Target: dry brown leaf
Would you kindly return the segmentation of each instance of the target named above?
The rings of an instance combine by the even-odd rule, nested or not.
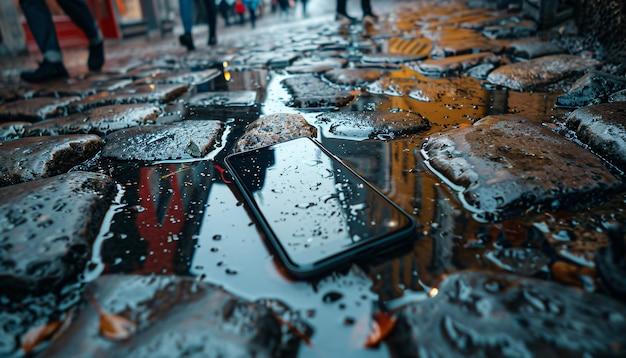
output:
[[[396,318],[392,316],[387,313],[380,311],[376,311],[374,314],[374,321],[372,325],[372,333],[368,337],[365,343],[365,348],[374,348],[378,346],[391,332],[395,326],[396,322]]]
[[[50,337],[58,330],[61,325],[61,321],[48,322],[48,323],[37,326],[30,329],[23,338],[21,344],[21,348],[25,354],[29,354],[42,342]]]
[[[129,339],[136,331],[137,327],[135,323],[124,317],[119,315],[100,312],[99,317],[99,333],[105,338],[114,341],[119,341]]]
[[[89,300],[99,314],[99,333],[105,338],[113,341],[117,341],[129,339],[136,331],[137,325],[128,319],[120,315],[107,313],[102,310],[94,295],[87,291],[87,293]]]

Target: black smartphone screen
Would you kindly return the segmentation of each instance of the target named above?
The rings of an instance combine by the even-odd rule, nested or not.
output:
[[[415,226],[413,219],[353,171],[333,156],[316,141],[307,137],[303,137],[270,146],[228,156],[225,163],[260,224],[286,266],[294,275],[304,277],[330,269],[344,261],[352,259],[362,253],[386,246],[412,232]]]

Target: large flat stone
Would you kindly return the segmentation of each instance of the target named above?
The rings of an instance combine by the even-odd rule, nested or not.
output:
[[[402,54],[415,56],[419,59],[424,58],[428,56],[432,47],[432,43],[429,39],[423,38],[413,38],[397,37],[393,37],[388,40],[389,49],[389,53],[394,54]],[[367,56],[364,59],[366,60]]]
[[[119,130],[110,134],[105,138],[106,144],[101,152],[103,157],[121,160],[154,161],[158,160],[199,158],[205,155],[214,148],[215,143],[223,128],[223,124],[219,121],[203,120],[188,120],[168,125],[146,125]]]
[[[607,160],[624,172],[626,172],[626,102],[612,102],[578,109],[565,115],[566,125],[576,132],[577,138],[590,147],[593,151]]]
[[[46,136],[22,138],[7,142],[0,145],[0,186],[4,186],[55,176],[66,172],[74,166],[96,155],[104,143],[100,137],[88,134],[83,135]]]
[[[100,334],[100,324],[101,318],[93,307],[85,306],[68,329],[42,353],[47,357],[92,356],[133,357],[295,357],[302,342],[297,333],[309,336],[313,331],[297,314],[277,301],[247,301],[211,284],[192,278],[168,276],[108,275],[99,278],[88,286],[89,292],[104,312],[121,316],[137,325],[137,330],[128,339],[115,341],[106,339]]]
[[[24,134],[27,128],[31,126],[31,122],[5,122],[0,124],[0,142],[2,142],[16,139],[21,138]]]
[[[495,65],[500,63],[500,57],[492,53],[476,53],[474,54],[470,54],[434,59],[430,59],[419,62],[416,69],[421,73],[428,76],[433,76],[440,77],[450,75],[458,74],[478,65],[485,64],[493,64]]]
[[[146,77],[136,81],[135,84],[179,84],[191,86],[204,86],[206,85],[222,73],[216,69],[206,69],[208,70],[196,71],[191,71],[187,70],[161,73],[153,76]]]
[[[76,281],[78,274],[82,273],[90,256],[92,243],[98,233],[101,222],[115,191],[115,182],[106,175],[86,172],[73,172],[52,177],[0,188],[0,248],[0,284],[4,295],[16,295],[28,292],[52,292],[68,281]]]
[[[551,282],[528,278],[519,275],[476,271],[459,273],[447,276],[439,286],[436,296],[425,301],[409,304],[398,311],[395,327],[386,341],[393,357],[414,357],[418,356],[449,357],[472,356],[480,357],[495,356],[622,356],[626,354],[626,305],[603,294],[590,293]]]
[[[361,138],[384,139],[391,139],[401,136],[422,131],[430,128],[428,120],[416,112],[401,111],[395,112],[331,112],[322,114],[317,117],[316,123],[326,126],[331,133],[338,135]]]
[[[487,220],[496,220],[523,214],[529,210],[555,210],[566,208],[573,211],[576,207],[592,205],[622,185],[620,180],[610,173],[598,157],[542,126],[524,118],[511,115],[493,115],[481,119],[472,126],[452,130],[435,135],[424,144],[422,152],[431,167],[460,191],[460,199],[468,208]]]
[[[507,46],[507,52],[515,57],[527,59],[531,59],[550,55],[554,55],[564,53],[564,50],[560,47],[552,42],[539,37],[531,37],[529,38],[525,38],[513,41]]]
[[[353,100],[354,96],[350,92],[334,88],[322,80],[318,77],[311,75],[300,75],[285,79],[281,83],[293,97],[287,105],[298,108],[313,108],[336,107],[341,107],[345,106]]]
[[[114,92],[105,91],[86,97],[79,101],[72,104],[69,111],[78,112],[88,110],[102,106],[135,103],[167,103],[177,98],[183,94],[188,90],[188,86],[179,84],[150,84],[148,85],[135,85],[123,88]]]
[[[446,38],[436,41],[431,51],[431,58],[438,58],[483,52],[489,52],[497,54],[503,52],[504,46],[499,42],[487,39],[479,34],[473,34],[473,35],[456,38]]]
[[[367,84],[378,80],[382,75],[381,71],[369,69],[343,69],[342,68],[329,70],[322,75],[333,83],[344,86],[358,86]]]
[[[284,69],[290,73],[319,73],[327,71],[334,68],[342,68],[347,64],[347,60],[338,58],[307,57],[299,59],[293,62],[291,66]]]
[[[159,107],[149,104],[125,104],[123,105],[114,105],[99,107],[88,113],[79,113],[64,117],[56,118],[39,122],[27,128],[25,135],[30,136],[72,134],[92,133],[90,134],[104,135],[117,130],[144,124],[151,122],[155,122],[157,117],[162,111]]]
[[[559,81],[571,75],[585,72],[600,66],[600,62],[592,59],[588,59],[573,55],[553,55],[536,58],[523,62],[518,62],[511,64],[502,66],[491,72],[487,78],[489,82],[516,90],[527,90],[537,86],[551,84]]]
[[[113,77],[109,78],[99,78],[94,76],[81,79],[73,79],[71,78],[62,83],[56,84],[54,86],[44,85],[38,85],[36,93],[36,97],[54,97],[75,96],[83,98],[96,93],[104,91],[114,91],[130,85],[133,80]]]
[[[277,113],[259,119],[247,125],[244,133],[239,139],[235,145],[235,152],[249,150],[277,143],[302,136],[307,136],[315,138],[317,134],[317,129],[309,124],[303,116],[299,114]]]
[[[571,107],[580,107],[607,102],[610,95],[620,90],[626,89],[626,77],[612,75],[604,72],[594,70],[587,73],[574,83],[568,92],[557,97],[557,104],[562,106]]]
[[[245,119],[257,119],[260,113],[260,104],[257,100],[257,91],[216,91],[214,92],[208,92],[200,93],[191,97],[187,103],[187,115],[195,116],[198,115],[210,119],[214,119],[227,120],[228,118]]]
[[[34,122],[49,118],[66,114],[70,104],[79,100],[80,98],[75,96],[58,98],[52,97],[43,97],[19,100],[2,104],[0,106],[0,122],[5,121],[21,121]]]

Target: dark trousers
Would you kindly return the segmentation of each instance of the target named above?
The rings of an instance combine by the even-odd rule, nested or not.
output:
[[[371,14],[372,13],[371,4],[371,0],[361,0],[361,5],[363,13],[363,15]],[[346,7],[347,0],[337,0],[337,13],[342,14],[347,14]]]
[[[20,0],[20,5],[29,27],[40,50],[45,57],[47,52],[57,52],[60,58],[60,48],[54,26],[51,13],[44,0]],[[99,31],[93,16],[85,0],[57,0],[57,3],[70,18],[84,33],[91,45],[95,41],[100,40],[100,36]]]

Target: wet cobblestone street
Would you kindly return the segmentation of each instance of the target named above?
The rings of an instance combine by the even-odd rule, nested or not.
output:
[[[20,71],[36,66],[37,54],[2,58],[0,99],[0,357],[297,356],[302,357],[477,356],[626,356],[626,80],[625,47],[600,38],[600,31],[576,15],[550,27],[529,15],[528,1],[392,0],[373,2],[378,22],[335,20],[335,2],[309,0],[307,17],[301,15],[300,3],[288,14],[265,12],[253,29],[248,25],[218,26],[218,45],[207,46],[206,26],[194,27],[197,50],[188,52],[173,33],[150,41],[144,37],[106,42],[106,65],[98,74],[86,71],[87,50],[69,48],[63,55],[71,78],[39,85],[19,81]],[[313,137],[413,217],[418,226],[406,243],[392,250],[312,280],[296,280],[287,274],[225,168],[224,159],[229,154],[301,137]],[[609,10],[585,1],[590,19],[600,18],[618,40],[625,38],[626,3],[611,0]],[[304,202],[285,210],[286,215],[304,215],[314,203]],[[347,13],[361,17],[360,3],[352,1]]]

